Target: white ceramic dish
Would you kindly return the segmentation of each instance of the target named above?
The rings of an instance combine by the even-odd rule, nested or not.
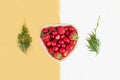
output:
[[[51,56],[48,51],[43,42],[41,38],[39,36],[40,42],[40,44],[42,48],[49,57],[58,62],[63,61],[69,57],[71,53],[72,54],[73,53],[75,48],[77,46],[78,40],[77,42],[74,48],[69,54],[69,55],[62,59],[63,60],[58,60]],[[53,27],[62,26],[68,26],[72,24],[46,24],[47,25],[43,25],[40,30],[40,34],[41,36],[41,32],[43,28],[53,26]],[[77,30],[75,26],[73,27]],[[79,39],[79,33],[78,35],[78,39]],[[73,26],[74,25],[72,25],[72,26]]]

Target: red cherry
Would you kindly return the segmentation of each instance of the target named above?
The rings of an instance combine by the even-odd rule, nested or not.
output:
[[[53,54],[53,49],[52,48],[48,48],[48,52],[51,54]]]
[[[62,39],[66,36],[64,34],[59,37]]]
[[[68,31],[68,27],[66,27],[68,26],[64,27],[65,31]]]
[[[46,34],[48,32],[48,28],[44,28],[43,27],[42,32]]]
[[[64,44],[64,42],[61,38],[59,41],[60,46],[62,44]]]
[[[59,44],[56,45],[59,47],[61,47],[61,45]]]
[[[62,53],[62,56],[65,57],[68,55],[68,51],[64,51],[66,52]]]
[[[57,35],[57,31],[53,31],[52,34],[53,35]]]
[[[58,51],[58,46],[54,46],[53,49],[54,51]]]
[[[63,59],[62,58],[62,54],[60,52],[56,51],[56,53],[55,51],[53,57],[59,60]]]
[[[65,48],[60,48],[60,52],[63,53],[66,51]]]
[[[51,44],[52,46],[56,46],[56,41],[52,41]]]
[[[78,35],[76,31],[72,31],[74,32],[71,32],[68,36],[70,40],[77,40],[78,39]]]
[[[55,31],[55,27],[51,26],[49,27],[48,28],[49,32]]]
[[[64,44],[63,43],[61,47],[65,48],[67,46]]]
[[[76,29],[72,26],[70,26],[68,27],[69,31],[74,31]]]
[[[75,30],[71,31],[71,33],[78,33],[76,32],[78,31]]]
[[[56,37],[53,35],[51,35],[50,38],[53,39]]]
[[[50,35],[48,33],[47,35],[41,36],[41,38],[44,42],[49,41],[50,37]]]
[[[65,32],[65,31],[64,27],[60,26],[56,28],[58,29],[57,30],[59,34],[64,34]]]
[[[66,46],[66,50],[70,52],[72,51],[74,47],[72,46],[74,45],[70,45],[70,44]]]
[[[69,38],[66,37],[63,39],[65,43],[69,43],[70,42]]]
[[[67,30],[65,34],[68,36],[70,34],[69,30],[68,32]]]
[[[59,40],[60,39],[60,35],[58,33],[55,37],[56,40]]]
[[[75,45],[76,43],[76,41],[75,40],[71,40],[70,43],[71,45]]]
[[[51,46],[51,42],[49,41],[47,42],[46,43],[47,48],[48,47]]]

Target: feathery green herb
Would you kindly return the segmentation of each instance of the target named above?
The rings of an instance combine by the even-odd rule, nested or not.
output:
[[[91,32],[93,33],[89,34],[89,38],[87,38],[88,45],[87,46],[90,52],[91,51],[96,52],[96,56],[99,52],[100,44],[100,40],[97,38],[96,33],[97,29],[99,25],[100,15],[97,22],[96,28],[93,29],[95,30]]]
[[[21,51],[25,53],[30,45],[30,44],[32,41],[32,37],[31,37],[25,24],[22,26],[22,30],[21,33],[18,34],[17,38],[18,42],[18,46],[21,50]]]

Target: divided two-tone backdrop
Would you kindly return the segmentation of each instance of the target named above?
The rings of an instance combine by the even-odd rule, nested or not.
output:
[[[120,33],[119,29],[120,23],[119,25],[120,13],[120,4],[119,0],[0,0],[0,80],[120,80],[120,50],[119,52],[120,39],[119,35]],[[41,26],[45,24],[57,24],[59,23],[69,23],[74,25],[78,30],[79,36],[79,40],[76,47],[71,55],[63,61],[59,63],[50,58],[45,52],[40,45],[39,39],[40,31]],[[87,36],[88,38],[88,33],[89,33],[93,30],[96,25],[96,24],[98,16],[99,15],[101,16],[100,23],[97,34],[100,39],[101,43],[100,52],[96,57],[95,53],[89,52],[86,46],[87,42],[86,41]],[[33,38],[33,39],[32,43],[27,52],[27,55],[21,52],[17,45],[17,35],[20,31],[24,22],[24,20],[25,20],[30,33]]]

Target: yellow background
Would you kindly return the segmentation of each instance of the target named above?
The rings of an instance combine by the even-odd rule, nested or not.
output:
[[[59,23],[59,0],[0,0],[0,80],[59,80],[59,63],[53,60],[47,55],[45,53],[41,47],[39,41],[39,39],[40,27],[45,24],[50,24]],[[24,22],[24,18],[30,33],[32,37],[32,43],[27,52],[27,55],[21,52],[17,45],[17,34],[21,31],[22,25]]]

